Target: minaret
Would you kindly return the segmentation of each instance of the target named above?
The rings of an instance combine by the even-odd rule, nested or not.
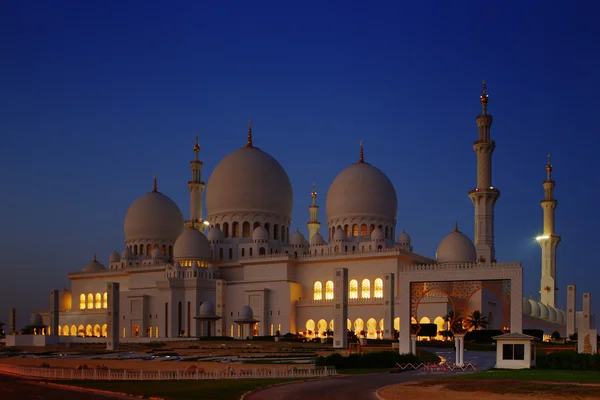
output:
[[[554,191],[555,183],[551,176],[552,168],[550,154],[548,154],[548,163],[546,167],[547,179],[543,182],[544,194],[544,200],[540,201],[543,212],[543,234],[535,239],[540,243],[542,254],[542,272],[541,276],[540,299],[541,303],[554,307],[556,307],[555,298],[555,293],[558,289],[556,287],[556,249],[562,238],[555,234],[554,228],[555,222],[555,209],[558,203],[554,196]]]
[[[187,227],[203,227],[203,223],[202,218],[203,214],[202,209],[202,196],[205,184],[201,179],[201,174],[203,166],[203,162],[199,160],[199,155],[200,147],[198,143],[198,136],[196,133],[196,141],[193,148],[194,154],[194,160],[190,161],[190,166],[192,173],[192,180],[188,182],[188,188],[190,192],[190,220],[185,222]]]
[[[317,196],[316,187],[317,185],[313,184],[313,189],[311,194],[312,200],[312,204],[309,208],[310,219],[307,224],[309,232],[309,242],[315,234],[319,231],[321,224],[318,220],[318,215],[319,207],[316,203]]]
[[[494,231],[494,206],[500,194],[499,190],[492,186],[492,154],[495,148],[495,142],[490,139],[490,131],[492,123],[492,116],[487,113],[488,95],[485,81],[483,81],[482,90],[482,94],[480,97],[480,102],[482,106],[482,113],[476,117],[476,121],[478,128],[478,140],[474,143],[473,148],[477,156],[477,187],[469,192],[469,197],[473,202],[475,210],[475,218],[474,240],[477,253],[478,262],[495,262]]]

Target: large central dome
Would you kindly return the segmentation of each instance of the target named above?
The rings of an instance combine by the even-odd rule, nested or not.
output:
[[[231,153],[218,163],[211,175],[207,185],[206,194],[206,204],[208,217],[215,216],[219,214],[237,212],[254,212],[271,213],[286,218],[291,218],[293,203],[293,195],[291,183],[286,172],[276,159],[254,146],[250,145],[237,150]]]
[[[132,203],[126,214],[124,224],[124,232],[126,242],[138,240],[164,240],[174,242],[183,231],[184,223],[183,216],[177,205],[167,196],[157,191],[153,191],[145,194]]]

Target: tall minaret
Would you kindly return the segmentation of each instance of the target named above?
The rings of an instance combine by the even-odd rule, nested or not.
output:
[[[556,285],[556,249],[562,238],[555,234],[554,228],[555,222],[555,209],[558,203],[554,196],[554,191],[555,183],[551,176],[552,168],[550,154],[548,154],[548,163],[546,167],[547,175],[547,180],[543,181],[544,194],[544,200],[540,201],[543,212],[543,234],[536,238],[540,244],[542,252],[542,272],[541,276],[540,299],[541,303],[556,307],[555,299]]]
[[[318,215],[319,207],[316,203],[317,196],[316,187],[317,185],[313,184],[313,189],[311,194],[312,200],[312,204],[309,208],[310,219],[307,224],[309,232],[309,242],[315,234],[319,231],[321,224],[318,220]]]
[[[477,156],[477,187],[469,192],[469,197],[473,202],[475,210],[475,224],[474,235],[478,261],[483,262],[495,262],[494,231],[494,206],[500,194],[499,190],[492,186],[492,154],[495,148],[495,142],[490,139],[490,131],[492,123],[492,116],[487,113],[488,96],[485,81],[483,81],[482,90],[482,94],[480,97],[480,102],[482,106],[482,113],[476,117],[476,121],[478,128],[478,140],[474,143],[473,148]]]
[[[188,182],[188,188],[190,192],[190,221],[186,221],[186,227],[199,227],[200,229],[204,228],[202,218],[203,214],[202,209],[202,196],[205,184],[201,179],[201,173],[203,166],[203,162],[199,160],[199,155],[200,147],[198,143],[198,136],[196,133],[196,141],[193,148],[194,154],[194,160],[190,161],[190,166],[192,173],[192,180]]]

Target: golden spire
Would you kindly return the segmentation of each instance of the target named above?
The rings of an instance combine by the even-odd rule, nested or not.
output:
[[[247,146],[245,147],[253,147],[252,138],[252,131],[251,127],[252,125],[252,121],[248,121],[248,131],[247,142]]]
[[[156,173],[154,173],[153,178],[154,176],[153,187],[153,192],[158,192],[157,189],[157,184]]]
[[[456,221],[455,224],[455,228],[454,232],[459,232],[458,225],[458,221]]]
[[[482,114],[486,116],[487,111],[488,97],[489,97],[487,93],[487,85],[485,80],[483,80],[482,83],[482,94],[480,97],[480,102],[482,106]]]
[[[312,187],[313,189],[311,194],[312,198],[312,199],[316,199],[317,198],[316,185],[314,182]]]
[[[198,133],[196,133],[196,139],[194,147],[194,152],[196,152],[196,153],[200,151],[200,147],[198,141]]]
[[[552,165],[551,164],[551,156],[549,152],[548,156],[548,160],[546,168],[548,179],[549,180],[551,180]]]
[[[364,153],[363,146],[363,142],[361,139],[360,144],[360,148],[359,163],[364,163]]]

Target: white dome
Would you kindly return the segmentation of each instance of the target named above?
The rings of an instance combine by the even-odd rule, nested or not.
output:
[[[248,306],[243,306],[240,310],[239,320],[252,320],[253,318],[253,310]]]
[[[409,235],[404,231],[403,232],[399,234],[397,242],[402,245],[410,245],[411,243],[411,239]]]
[[[551,306],[547,306],[549,314],[549,318],[548,316],[549,321],[553,322],[557,322],[558,320],[557,310],[553,307]]]
[[[202,317],[203,316],[208,316],[215,315],[215,308],[214,304],[210,301],[206,301],[201,304],[199,311],[199,315]]]
[[[540,309],[540,304],[536,301],[532,299],[527,300],[529,301],[531,309],[531,316],[538,318],[540,317],[541,310]]]
[[[259,225],[253,232],[252,235],[252,239],[255,241],[265,241],[269,240],[269,235],[267,231],[264,227]]]
[[[219,227],[215,226],[216,227],[211,228],[208,233],[208,240],[212,242],[213,241],[220,241],[224,240],[225,237],[223,232]]]
[[[112,251],[109,257],[109,261],[112,263],[115,262],[119,262],[121,258],[119,254],[116,250],[113,250],[113,253]]]
[[[306,242],[306,240],[302,233],[298,230],[292,234],[290,238],[290,245],[304,246]]]
[[[121,253],[123,259],[129,259],[134,257],[134,256],[131,250],[127,247],[122,251],[122,255]]]
[[[135,200],[129,208],[125,217],[124,228],[125,238],[126,242],[137,239],[175,241],[182,231],[184,226],[184,219],[181,212],[176,204],[167,196],[159,192],[149,192]]]
[[[176,240],[173,250],[174,260],[209,260],[211,256],[211,250],[209,242],[205,235],[196,229],[186,229]]]
[[[565,314],[563,310],[558,310],[557,313],[558,315],[557,322],[561,323],[565,323]]]
[[[538,302],[540,309],[540,318],[546,320],[550,319],[549,318],[549,308],[545,305],[542,303],[540,303]]]
[[[260,212],[276,214],[281,217],[291,218],[293,203],[293,193],[291,184],[286,172],[276,159],[256,147],[244,147],[231,153],[219,162],[213,171],[208,182],[206,190],[206,205],[209,218],[218,214],[237,212]]]
[[[339,218],[354,217],[384,218],[390,220],[395,220],[397,213],[397,197],[395,189],[391,181],[382,171],[368,163],[360,162],[346,168],[335,178],[328,191],[326,199],[326,212],[328,220]]]
[[[101,272],[106,270],[103,264],[102,264],[96,260],[96,256],[94,254],[94,259],[83,267],[82,272]]]
[[[532,309],[531,305],[528,299],[524,297],[523,296],[522,305],[522,314],[527,316],[531,315]]]
[[[438,263],[472,263],[476,262],[476,249],[471,239],[459,231],[458,232],[458,227],[443,239],[440,243],[437,249],[436,256]]]
[[[336,240],[343,241],[347,239],[347,236],[344,230],[342,229],[337,229],[334,234],[334,240]]]
[[[34,314],[32,314],[30,318],[30,326],[40,326],[44,325],[43,322],[42,316],[40,314],[36,313]]]
[[[151,253],[151,257],[154,258],[159,258],[163,256],[163,255],[160,249],[158,248],[154,248]]]
[[[322,245],[326,244],[326,243],[322,235],[318,232],[314,234],[310,240],[310,245]]]
[[[371,239],[374,240],[384,240],[385,238],[383,231],[379,228],[377,228],[373,230],[371,234]]]

